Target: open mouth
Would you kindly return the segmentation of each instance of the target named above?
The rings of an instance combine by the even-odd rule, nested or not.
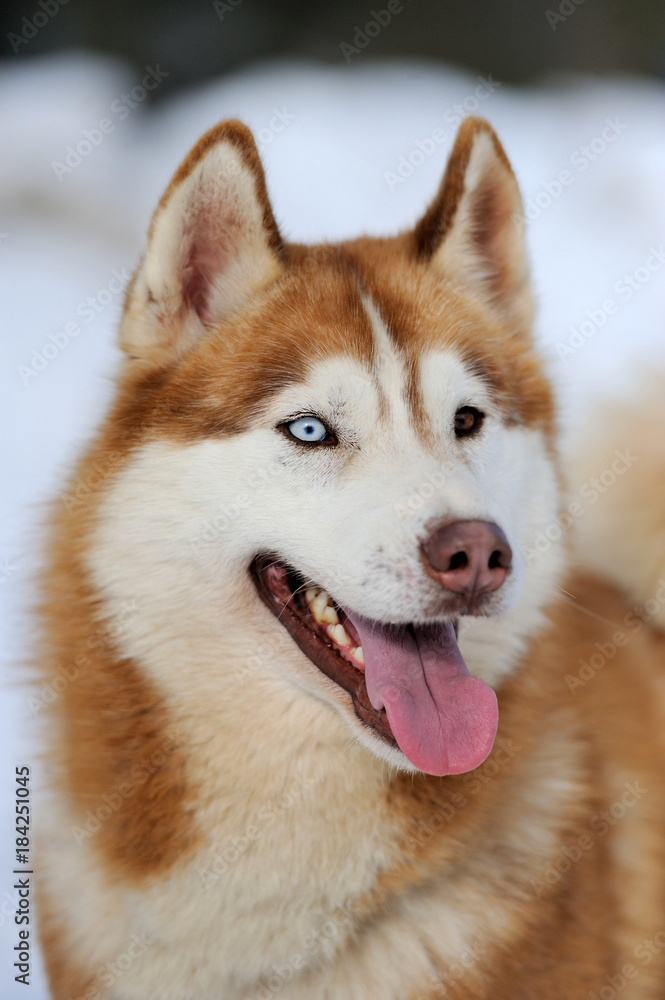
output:
[[[362,722],[371,727],[381,739],[393,746],[398,746],[384,708],[376,710],[370,702],[365,681],[364,653],[358,632],[346,614],[321,587],[307,586],[305,579],[296,570],[268,555],[261,555],[253,560],[251,571],[259,596],[287,630],[300,648],[319,669],[347,692],[351,697],[355,713]]]
[[[259,596],[315,666],[350,695],[356,717],[387,745],[398,747],[416,768],[434,775],[460,773],[477,767],[490,752],[496,734],[498,715],[496,696],[491,688],[468,671],[457,642],[456,622],[450,619],[429,624],[399,624],[371,621],[336,603],[328,593],[272,554],[257,555],[249,568]]]

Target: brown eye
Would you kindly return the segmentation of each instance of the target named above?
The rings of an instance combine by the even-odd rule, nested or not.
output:
[[[477,432],[482,425],[484,418],[484,414],[476,408],[468,406],[464,406],[457,410],[454,420],[454,426],[455,434],[458,438],[471,436]]]

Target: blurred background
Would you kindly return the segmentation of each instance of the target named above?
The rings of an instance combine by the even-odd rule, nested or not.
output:
[[[578,439],[601,396],[639,394],[643,373],[665,365],[665,5],[659,0],[350,0],[319,4],[297,0],[152,0],[85,3],[81,0],[8,1],[0,9],[0,281],[3,363],[0,369],[3,491],[0,513],[0,638],[3,661],[0,719],[0,1000],[27,995],[14,980],[13,768],[28,764],[34,772],[36,814],[42,797],[38,743],[46,693],[27,685],[34,625],[31,617],[47,502],[67,503],[66,475],[108,404],[119,359],[114,337],[124,288],[140,254],[151,211],[182,157],[205,129],[224,117],[240,116],[255,130],[279,224],[288,239],[317,240],[393,232],[414,223],[437,188],[457,126],[466,114],[482,114],[498,129],[524,193],[523,227],[530,250],[539,305],[537,335],[558,393],[565,449]],[[30,998],[42,1000],[48,995],[35,951]]]
[[[548,5],[530,0],[403,0],[408,10],[396,31],[383,32],[373,43],[367,58],[406,57],[431,59],[479,71],[488,69],[505,82],[527,84],[553,71],[582,71],[597,74],[624,72],[657,75],[665,70],[665,5],[659,0],[570,0]],[[30,55],[38,55],[75,47],[119,57],[137,70],[153,60],[169,63],[170,79],[157,97],[160,101],[174,90],[225,74],[257,61],[278,58],[307,58],[333,66],[340,60],[339,42],[349,37],[349,29],[368,22],[372,4],[361,0],[338,0],[334,3],[315,3],[304,0],[257,0],[220,3],[216,12],[210,0],[160,2],[156,0],[83,3],[69,0],[65,16],[56,18],[30,40]],[[24,17],[29,21],[40,8],[36,0],[3,3],[3,56],[17,54],[9,34],[25,31]],[[574,12],[575,24],[565,25]],[[18,43],[21,53],[28,48]]]

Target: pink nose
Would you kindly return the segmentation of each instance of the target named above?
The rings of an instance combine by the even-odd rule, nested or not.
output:
[[[446,524],[434,530],[423,544],[422,549],[429,565],[442,586],[455,593],[474,594],[492,592],[502,585],[512,565],[512,550],[504,534],[497,525],[479,520],[468,520]]]

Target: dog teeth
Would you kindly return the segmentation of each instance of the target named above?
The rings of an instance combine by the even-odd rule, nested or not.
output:
[[[340,624],[328,625],[327,632],[328,636],[340,647],[346,647],[351,645],[351,640],[343,626]]]
[[[358,665],[364,666],[364,653],[362,647],[353,647],[350,651],[350,655],[353,660],[355,660]]]
[[[343,626],[339,621],[337,613],[327,592],[317,587],[312,587],[305,590],[305,596],[313,616],[318,623],[326,625],[326,633],[328,637],[337,647],[343,651],[346,657],[355,666],[364,671],[364,654],[361,646],[353,647],[351,639]]]
[[[315,619],[320,622],[324,611],[328,603],[328,594],[324,591],[319,591],[309,602],[312,613]]]
[[[338,624],[339,620],[337,613],[327,592],[318,588],[311,588],[306,591],[305,596],[310,606],[313,616],[318,623],[334,626]]]

